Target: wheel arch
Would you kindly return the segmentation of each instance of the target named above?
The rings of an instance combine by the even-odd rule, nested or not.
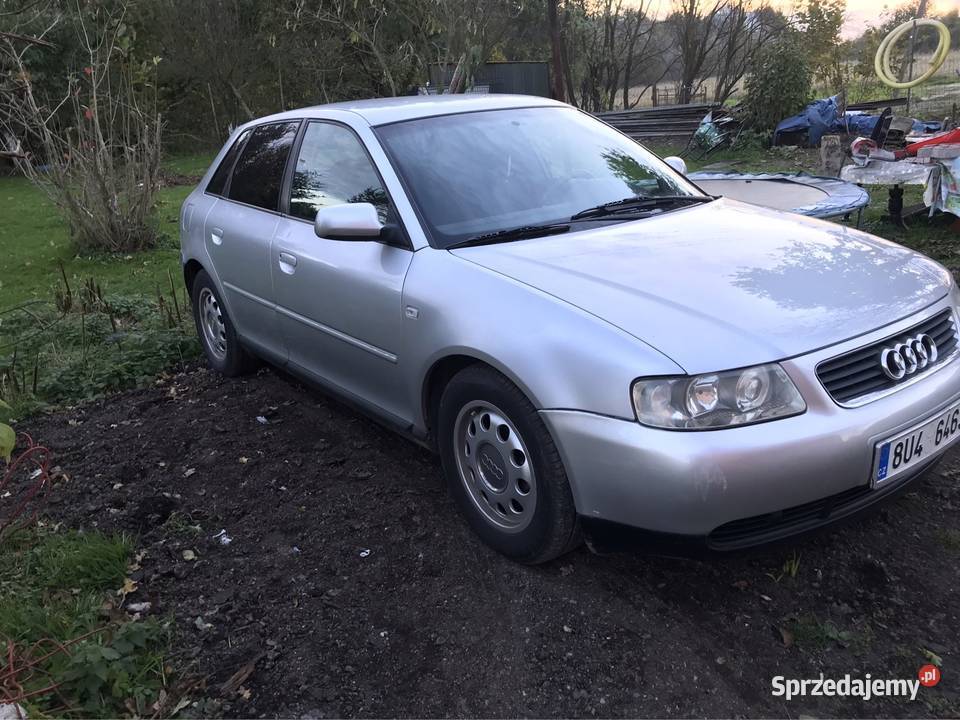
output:
[[[503,364],[481,352],[471,349],[457,349],[448,352],[434,359],[425,374],[421,386],[421,410],[426,432],[430,443],[435,446],[436,442],[435,428],[436,424],[436,416],[443,391],[453,377],[467,366],[480,365],[488,367],[504,376],[520,389],[533,405],[539,410],[542,406],[528,386],[523,382]]]
[[[184,280],[188,293],[192,295],[192,289],[194,281],[199,273],[206,270],[202,264],[198,260],[191,258],[184,264],[183,268]]]

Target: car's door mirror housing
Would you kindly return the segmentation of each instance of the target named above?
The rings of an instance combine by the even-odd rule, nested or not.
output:
[[[687,175],[687,167],[685,161],[681,158],[677,156],[669,156],[664,158],[665,163],[677,172],[683,175]]]
[[[350,240],[365,240],[379,238],[384,227],[379,218],[376,208],[371,203],[346,203],[321,208],[317,213],[314,225],[315,232],[318,237],[327,239]]]

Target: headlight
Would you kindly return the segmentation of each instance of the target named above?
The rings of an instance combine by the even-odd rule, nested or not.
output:
[[[688,429],[716,428],[742,425],[804,413],[806,407],[802,397],[789,377],[777,363],[743,369],[695,376],[669,377],[637,380],[632,387],[632,397],[638,420],[643,424],[659,428]]]

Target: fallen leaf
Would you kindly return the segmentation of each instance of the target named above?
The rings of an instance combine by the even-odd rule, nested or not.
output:
[[[788,629],[784,627],[780,627],[779,632],[781,636],[784,647],[788,648],[793,646],[795,639],[794,633]]]
[[[172,716],[176,715],[191,704],[191,700],[188,698],[181,698],[170,714]]]
[[[182,556],[184,560],[188,561],[192,561],[196,559],[196,554],[193,550],[187,549],[182,552]]]
[[[189,468],[184,472],[183,477],[188,478],[195,474],[196,470],[195,468]]]
[[[739,580],[732,583],[733,587],[742,591],[746,590],[750,586],[750,582],[747,580]]]
[[[195,619],[194,624],[199,630],[204,631],[213,627],[212,624],[205,622],[201,616],[199,616]]]
[[[251,696],[251,691],[247,688],[241,686],[236,693],[245,700],[249,700]]]
[[[122,587],[117,591],[116,595],[123,597],[134,592],[138,589],[138,582],[133,580],[130,578],[126,578]]]
[[[938,668],[942,666],[942,658],[934,652],[929,650],[925,648],[921,648],[923,655],[933,664]]]
[[[239,691],[243,684],[253,672],[257,663],[266,653],[260,652],[244,664],[225,682],[221,685],[220,690],[223,695],[228,695]]]
[[[16,434],[10,426],[0,423],[0,457],[9,462],[14,448],[16,444]]]
[[[249,459],[247,457],[243,456],[242,455],[239,459],[239,463],[241,464],[245,464],[248,463]]]

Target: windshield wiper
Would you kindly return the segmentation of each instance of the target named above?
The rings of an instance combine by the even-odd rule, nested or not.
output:
[[[501,230],[476,236],[448,245],[446,249],[450,249],[507,242],[515,240],[534,238],[549,235],[565,233],[570,229],[570,225],[562,223],[549,223],[551,224],[530,225]]]
[[[597,218],[614,215],[633,210],[654,209],[663,206],[711,202],[714,198],[709,196],[689,195],[670,195],[668,196],[634,196],[596,206],[577,213],[570,217],[571,221],[592,218]]]

